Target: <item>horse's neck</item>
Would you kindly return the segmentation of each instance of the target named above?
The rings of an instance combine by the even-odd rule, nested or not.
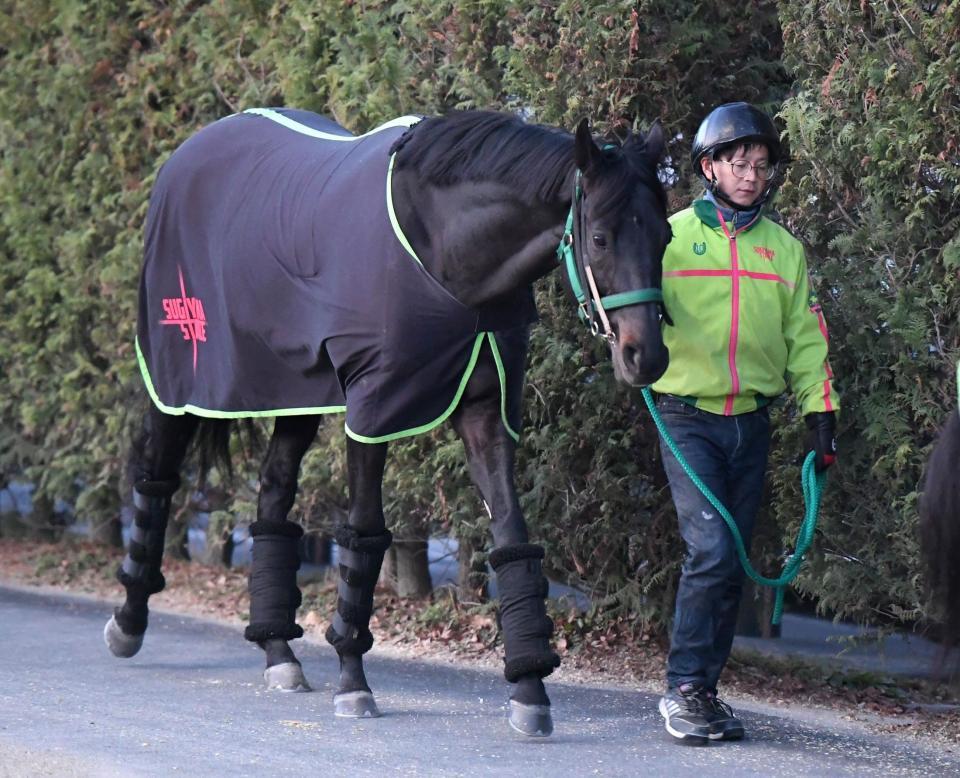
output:
[[[394,191],[398,214],[400,224],[424,265],[457,299],[469,306],[478,306],[526,286],[557,266],[555,252],[561,238],[569,202],[543,203],[522,202],[503,184],[473,183],[442,187],[413,185],[412,181],[395,178]]]

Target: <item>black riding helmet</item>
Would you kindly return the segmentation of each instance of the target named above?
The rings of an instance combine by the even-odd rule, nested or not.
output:
[[[708,188],[728,201],[718,190],[715,179],[709,182],[703,174],[700,162],[705,155],[714,158],[717,152],[731,146],[752,143],[762,143],[768,148],[771,165],[781,162],[782,150],[778,133],[770,117],[749,103],[735,102],[721,105],[714,109],[702,122],[693,141],[691,156],[695,171],[704,179]],[[773,191],[775,176],[768,183],[761,195],[750,208],[763,204]],[[736,210],[744,210],[743,206],[730,203]]]

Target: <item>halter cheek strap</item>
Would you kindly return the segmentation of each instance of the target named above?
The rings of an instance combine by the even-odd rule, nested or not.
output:
[[[663,307],[662,289],[654,287],[637,289],[605,296],[601,296],[597,287],[587,253],[582,248],[583,219],[581,171],[577,170],[571,207],[566,221],[564,233],[557,250],[558,261],[564,264],[570,285],[578,304],[578,315],[586,322],[594,335],[598,335],[602,326],[604,337],[612,344],[617,337],[611,328],[607,311],[644,303],[656,303]],[[590,293],[584,291],[585,286]]]

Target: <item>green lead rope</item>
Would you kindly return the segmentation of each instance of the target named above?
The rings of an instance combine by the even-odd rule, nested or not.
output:
[[[805,515],[797,535],[795,552],[786,558],[781,576],[774,579],[761,576],[751,565],[738,527],[728,511],[688,464],[667,430],[655,406],[650,389],[646,386],[642,391],[643,397],[660,434],[688,476],[701,492],[722,516],[733,536],[741,564],[747,575],[757,584],[776,588],[776,597],[771,624],[778,625],[781,619],[785,588],[798,574],[804,555],[812,543],[816,526],[823,486],[826,478],[826,472],[815,473],[815,452],[811,451],[807,456],[802,467],[802,483],[805,505]]]

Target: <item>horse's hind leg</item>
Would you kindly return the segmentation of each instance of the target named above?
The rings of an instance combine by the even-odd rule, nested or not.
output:
[[[949,416],[932,451],[928,465],[920,507],[920,533],[922,557],[926,567],[928,585],[943,622],[944,646],[955,647],[960,645],[960,571],[956,562],[960,555],[960,484],[957,480],[957,467],[960,460],[960,411],[952,411]]]
[[[340,661],[339,687],[334,697],[335,716],[352,718],[377,717],[380,713],[365,676],[362,657],[373,646],[373,637],[369,629],[369,620],[372,614],[374,592],[384,555],[391,542],[391,533],[386,530],[382,507],[381,483],[386,459],[387,445],[359,443],[348,438],[347,447],[350,506],[347,525],[337,529],[336,538],[339,550],[338,606],[332,622],[326,633],[327,640],[337,651]]]
[[[266,667],[264,675],[268,688],[283,691],[310,691],[301,666],[287,641],[303,636],[303,630],[296,622],[296,612],[302,600],[296,577],[300,563],[298,543],[303,531],[299,524],[286,520],[295,499],[300,463],[317,432],[321,416],[277,417],[267,454],[261,467],[257,519],[249,528],[253,539],[252,561],[249,581],[250,601],[250,621],[245,631],[246,639],[257,643],[266,653]]]
[[[499,611],[505,651],[505,679],[516,685],[510,696],[510,724],[517,731],[530,736],[549,736],[553,729],[550,702],[542,682],[561,662],[549,644],[554,626],[546,613],[547,580],[542,573],[543,547],[529,543],[526,524],[518,501],[513,478],[515,443],[502,424],[499,381],[492,359],[487,351],[467,385],[466,392],[452,419],[455,429],[463,441],[472,479],[478,487],[490,513],[494,547],[488,559],[496,574],[499,597]]]
[[[127,552],[116,575],[126,590],[126,600],[105,626],[104,639],[111,652],[117,657],[132,657],[140,650],[148,621],[148,600],[151,595],[160,592],[166,584],[161,570],[165,534],[172,496],[180,485],[179,471],[191,439],[197,429],[198,419],[189,415],[175,416],[164,414],[151,404],[140,435],[134,443],[130,460],[135,512]]]

